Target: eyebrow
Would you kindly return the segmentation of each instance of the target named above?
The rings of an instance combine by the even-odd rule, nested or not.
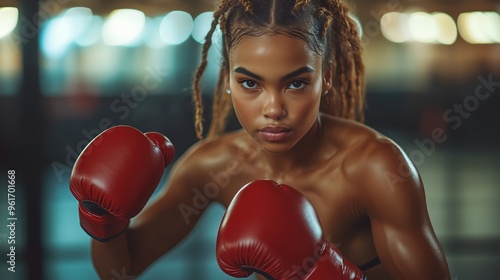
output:
[[[309,73],[314,72],[314,69],[310,67],[306,66],[298,69],[280,78],[283,81],[285,81],[304,73]],[[238,67],[234,69],[234,73],[239,73],[244,74],[253,78],[260,81],[261,81],[265,80],[260,76],[242,67]]]

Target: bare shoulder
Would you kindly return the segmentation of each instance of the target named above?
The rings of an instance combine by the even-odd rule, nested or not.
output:
[[[197,185],[204,184],[207,180],[211,180],[210,173],[216,172],[227,168],[227,165],[234,161],[235,157],[244,156],[245,147],[249,148],[242,131],[234,131],[214,139],[208,140],[203,140],[196,143],[187,150],[176,162],[172,171],[172,175],[183,179],[189,181],[190,185]]]
[[[355,162],[359,163],[354,165],[356,166],[363,163],[365,158],[375,155],[373,154],[381,155],[385,154],[390,157],[396,153],[394,152],[401,150],[397,144],[389,138],[370,127],[362,123],[355,121],[328,116],[324,116],[322,120],[325,128],[324,130],[327,138],[332,140],[343,152],[348,152],[350,156],[349,158]]]
[[[420,192],[422,188],[420,177],[416,168],[401,147],[391,139],[366,125],[355,121],[328,117],[325,120],[330,135],[344,155],[343,167],[346,175],[353,184],[367,194],[376,194],[378,197],[385,193],[390,194],[389,197],[400,194],[397,190],[400,189],[401,185],[405,185],[406,190]]]

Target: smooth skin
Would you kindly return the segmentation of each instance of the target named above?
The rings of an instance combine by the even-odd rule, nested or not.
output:
[[[173,166],[167,184],[159,195],[135,218],[125,233],[107,243],[92,241],[93,262],[102,279],[113,279],[113,271],[125,272],[129,275],[138,275],[157,259],[178,244],[194,227],[208,205],[201,202],[195,193],[204,193],[209,200],[227,207],[238,190],[251,180],[268,179],[292,186],[304,194],[316,208],[326,238],[338,246],[344,256],[356,265],[361,265],[378,256],[382,263],[365,272],[370,280],[385,279],[450,279],[447,262],[431,225],[426,206],[423,186],[418,172],[403,151],[391,140],[361,123],[324,115],[319,112],[320,97],[330,89],[331,71],[325,67],[321,57],[310,50],[304,41],[283,35],[266,35],[258,37],[246,37],[230,50],[229,57],[230,62],[226,85],[231,91],[232,102],[242,128],[212,140],[201,141],[189,149]]]

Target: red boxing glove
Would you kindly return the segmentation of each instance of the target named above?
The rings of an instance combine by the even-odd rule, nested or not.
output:
[[[240,278],[247,277],[256,272],[270,279],[281,280],[355,280],[365,279],[363,273],[355,266],[343,258],[339,250],[330,243],[324,240],[322,229],[315,210],[310,202],[298,191],[286,185],[280,185],[270,180],[259,180],[247,184],[235,195],[224,216],[218,234],[216,249],[217,261],[222,270],[231,276]]]
[[[122,233],[127,227],[130,219],[141,211],[156,188],[166,168],[174,158],[174,147],[167,137],[155,132],[143,133],[131,126],[115,126],[103,132],[93,139],[82,152],[75,163],[70,178],[70,189],[72,193],[79,202],[79,213],[81,227],[94,239],[105,242]]]

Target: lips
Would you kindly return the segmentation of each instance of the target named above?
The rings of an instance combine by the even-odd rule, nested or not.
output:
[[[268,126],[263,128],[258,131],[259,135],[265,140],[273,142],[280,141],[287,137],[291,131],[291,129],[287,127],[281,126]]]
[[[286,127],[282,126],[267,126],[269,127],[265,127],[259,130],[262,132],[277,133],[278,133],[290,131],[290,129]]]

